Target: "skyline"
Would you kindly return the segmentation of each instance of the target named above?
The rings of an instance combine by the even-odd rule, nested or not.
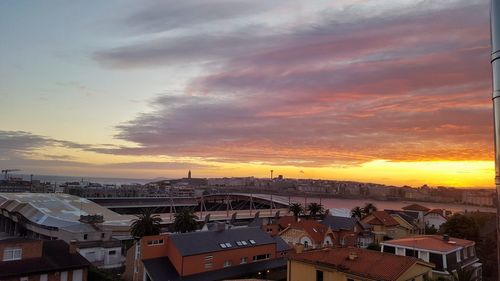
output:
[[[372,1],[342,0],[334,4],[324,1],[305,3],[298,1],[215,1],[208,4],[202,1],[153,1],[146,4],[120,1],[73,3],[58,2],[26,4],[8,0],[0,3],[0,78],[0,109],[4,114],[0,121],[0,167],[19,168],[25,173],[111,177],[181,177],[189,168],[204,177],[231,176],[266,176],[271,169],[291,178],[318,178],[375,182],[398,185],[439,185],[463,187],[493,187],[494,179],[489,26],[489,1],[409,1],[378,0]]]

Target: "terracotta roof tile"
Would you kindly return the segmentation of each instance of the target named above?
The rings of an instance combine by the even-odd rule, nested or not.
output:
[[[399,222],[394,219],[391,215],[384,211],[375,211],[371,213],[371,214],[376,218],[366,222],[373,225],[381,224],[379,225],[390,226],[395,226],[399,225]]]
[[[340,248],[303,252],[303,253],[291,255],[290,259],[332,267],[357,276],[376,280],[387,281],[396,280],[401,276],[417,262],[423,264],[428,265],[430,269],[432,265],[414,257],[399,256],[392,254],[370,250],[348,247],[350,248]],[[356,257],[352,259],[349,258],[352,253]]]
[[[328,227],[314,220],[308,220],[300,219],[297,223],[293,217],[281,217],[278,222],[282,228],[286,228],[288,227],[297,229],[301,229],[307,232],[311,237],[315,243],[322,243],[326,233],[328,229]]]
[[[448,242],[444,241],[442,236],[438,235],[425,235],[421,236],[417,236],[398,239],[386,241],[382,243],[386,245],[397,246],[403,246],[434,251],[441,252],[448,252],[463,247],[472,246],[475,244],[473,241],[462,239],[450,237]]]

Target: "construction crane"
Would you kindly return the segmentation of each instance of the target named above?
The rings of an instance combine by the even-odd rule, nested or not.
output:
[[[8,173],[12,172],[21,171],[18,169],[5,169],[1,171],[4,176],[4,180],[7,180],[8,178]]]

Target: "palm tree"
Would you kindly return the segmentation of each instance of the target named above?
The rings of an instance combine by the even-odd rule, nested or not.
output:
[[[377,211],[377,207],[371,203],[366,203],[364,207],[363,208],[364,213],[367,215],[367,214],[371,214],[372,212]]]
[[[198,219],[193,210],[188,208],[184,208],[179,211],[179,212],[175,214],[175,218],[173,223],[174,229],[176,232],[180,232],[182,233],[195,231],[198,227],[198,224],[196,220]]]
[[[359,207],[358,205],[351,210],[351,217],[359,219],[359,220],[363,218],[365,214],[364,208]]]
[[[293,213],[294,216],[296,221],[297,221],[299,215],[304,212],[304,209],[300,203],[291,203],[289,206],[289,211]]]
[[[162,220],[158,214],[153,214],[153,209],[143,209],[139,215],[136,215],[137,219],[134,219],[132,223],[130,228],[130,232],[133,237],[139,237],[141,238],[145,236],[152,235],[158,235],[162,229],[160,224]]]
[[[308,210],[311,217],[316,218],[317,215],[323,214],[324,210],[323,205],[315,202],[311,202],[313,203],[308,204],[307,209]]]

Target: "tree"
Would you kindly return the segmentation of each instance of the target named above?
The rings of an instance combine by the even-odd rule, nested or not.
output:
[[[320,215],[324,213],[324,209],[322,205],[323,204],[321,204],[314,202],[309,204],[308,203],[307,210],[308,210],[310,215],[312,218],[316,218],[318,214],[319,215]]]
[[[363,206],[363,211],[365,215],[371,214],[372,212],[377,211],[377,207],[371,203],[366,203],[364,207]]]
[[[436,234],[438,233],[438,229],[436,229],[434,225],[432,225],[426,224],[425,227],[425,234],[429,235]]]
[[[355,206],[351,211],[351,217],[353,218],[362,219],[365,215],[364,209],[358,206]]]
[[[296,221],[297,221],[299,215],[304,212],[304,209],[300,203],[291,203],[289,206],[289,211],[293,213],[294,216]]]
[[[198,224],[196,220],[199,218],[195,215],[193,210],[188,208],[184,208],[179,211],[179,212],[175,214],[175,218],[173,223],[174,231],[183,233],[195,231],[198,227]]]
[[[160,224],[162,220],[157,214],[153,214],[153,209],[143,209],[141,214],[135,216],[138,218],[133,220],[130,230],[132,236],[141,238],[145,236],[152,235],[158,235],[162,229]]]
[[[443,233],[450,235],[452,237],[460,238],[477,241],[479,236],[479,227],[475,220],[471,216],[462,214],[455,214],[449,218],[447,222],[446,222],[441,226]]]

